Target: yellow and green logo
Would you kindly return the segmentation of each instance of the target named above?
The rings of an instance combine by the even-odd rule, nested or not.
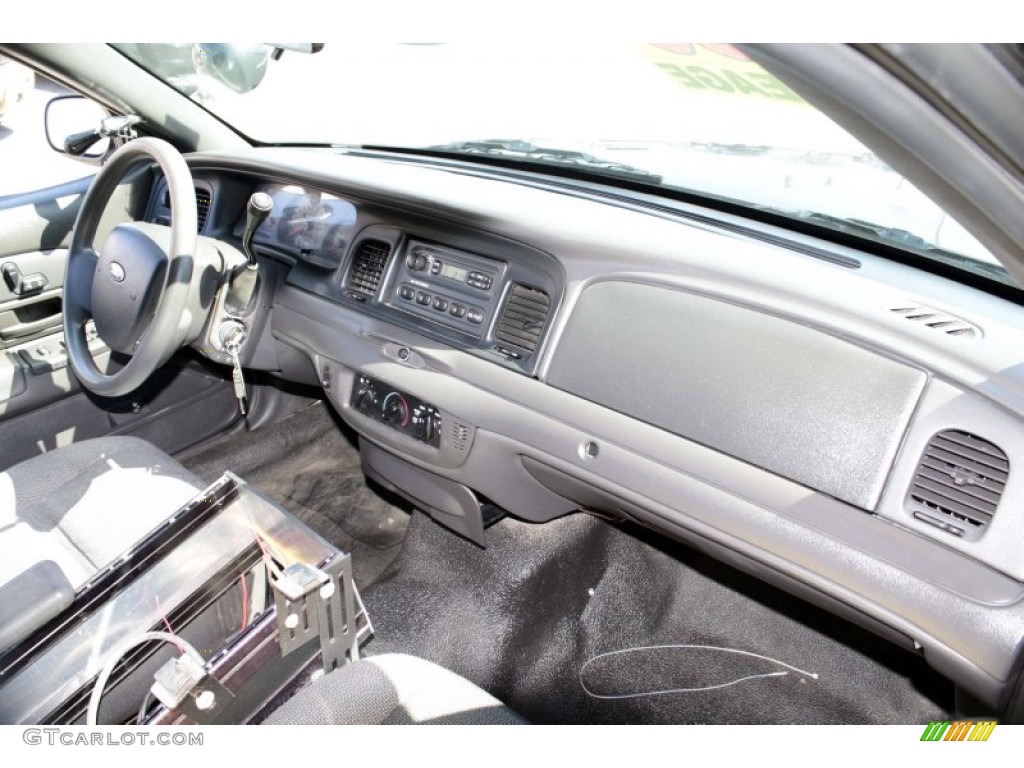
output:
[[[925,741],[987,741],[996,725],[996,721],[931,721],[926,728],[920,740]]]

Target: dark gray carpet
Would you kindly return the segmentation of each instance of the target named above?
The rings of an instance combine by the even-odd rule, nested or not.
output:
[[[391,495],[367,485],[352,435],[322,401],[261,429],[232,436],[184,460],[186,467],[207,482],[212,482],[228,469],[255,486],[330,542],[352,555],[355,582],[360,589],[372,583],[398,554],[409,523],[409,514]]]
[[[428,658],[476,682],[534,723],[920,723],[945,718],[953,703],[953,687],[918,658],[816,608],[704,556],[635,527],[622,528],[580,513],[540,526],[507,519],[488,529],[486,551],[447,531],[419,512],[412,517],[365,483],[353,437],[321,403],[269,426],[229,438],[184,461],[187,467],[208,481],[230,468],[353,556],[355,575],[377,633],[366,653],[403,652]]]
[[[377,634],[365,651],[370,654],[398,651],[423,656],[471,679],[535,723],[918,723],[942,718],[952,705],[952,686],[916,657],[818,609],[691,550],[634,528],[627,531],[582,513],[539,526],[507,519],[487,530],[488,550],[480,549],[416,513],[400,556],[363,595]]]

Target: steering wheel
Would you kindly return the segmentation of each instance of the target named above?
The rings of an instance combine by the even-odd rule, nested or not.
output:
[[[120,396],[135,390],[183,344],[188,328],[186,310],[195,267],[197,214],[192,174],[180,153],[167,142],[150,137],[133,140],[117,150],[98,173],[80,206],[68,255],[64,283],[63,327],[70,366],[84,388],[102,396]],[[169,192],[173,217],[170,227],[140,222],[123,223],[115,226],[98,252],[94,241],[108,201],[126,173],[143,160],[155,161],[163,172]],[[125,366],[108,375],[100,370],[90,352],[85,325],[90,318],[94,320],[98,336],[114,351],[132,355]]]

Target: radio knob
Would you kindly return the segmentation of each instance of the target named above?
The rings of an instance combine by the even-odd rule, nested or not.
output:
[[[416,251],[409,254],[406,260],[407,267],[413,271],[421,271],[426,269],[428,262],[426,257],[420,252]]]

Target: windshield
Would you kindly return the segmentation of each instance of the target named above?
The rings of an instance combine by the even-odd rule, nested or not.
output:
[[[722,198],[879,241],[1009,284],[1017,285],[991,254],[952,218],[846,132],[733,46],[722,44],[509,43],[490,41],[458,44],[333,44],[311,54],[311,45],[131,44],[114,46],[258,143],[393,147],[571,167],[579,171]]]

